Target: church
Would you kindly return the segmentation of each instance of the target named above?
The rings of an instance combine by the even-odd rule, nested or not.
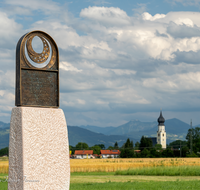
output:
[[[157,138],[157,144],[161,144],[163,149],[166,149],[166,135],[165,126],[164,124],[165,120],[163,116],[162,115],[162,111],[160,111],[160,115],[157,121],[158,121],[158,125]]]

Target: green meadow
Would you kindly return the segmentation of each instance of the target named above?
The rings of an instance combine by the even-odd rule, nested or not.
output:
[[[158,174],[156,176],[155,172],[161,170],[162,168],[157,167],[159,170],[154,171],[155,168],[146,168],[146,170],[141,168],[134,172],[134,170],[121,171],[113,172],[77,172],[71,174],[70,183],[70,190],[112,190],[136,190],[134,189],[141,190],[179,190],[192,189],[196,190],[200,188],[200,177],[197,172],[200,168],[198,167],[188,166],[186,167],[182,167],[182,169],[179,168],[179,173],[177,173],[177,167],[170,167],[170,169],[163,168],[162,175]],[[8,174],[0,174],[0,190],[7,190],[7,183],[5,180]],[[140,174],[138,174],[138,170],[141,170]],[[195,170],[195,172],[191,173],[192,170]],[[151,176],[150,172],[154,172]],[[180,175],[180,173],[184,173],[184,175]],[[187,169],[190,172],[186,172]]]

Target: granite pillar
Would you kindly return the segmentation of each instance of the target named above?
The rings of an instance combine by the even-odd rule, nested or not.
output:
[[[69,190],[70,178],[70,167],[69,152],[68,135],[67,126],[64,114],[61,109],[54,108],[14,107],[12,111],[10,126],[9,158],[9,173],[8,190]]]

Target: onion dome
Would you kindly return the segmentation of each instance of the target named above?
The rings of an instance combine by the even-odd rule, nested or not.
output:
[[[157,121],[158,121],[159,125],[164,125],[165,120],[163,116],[162,115],[162,111],[160,111],[160,115]]]

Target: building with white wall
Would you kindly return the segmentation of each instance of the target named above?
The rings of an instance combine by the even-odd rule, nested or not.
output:
[[[157,121],[158,121],[158,125],[157,138],[157,144],[161,144],[163,149],[167,148],[166,147],[166,135],[165,126],[164,124],[165,120],[163,116],[162,115],[162,111],[160,111],[160,115]]]

